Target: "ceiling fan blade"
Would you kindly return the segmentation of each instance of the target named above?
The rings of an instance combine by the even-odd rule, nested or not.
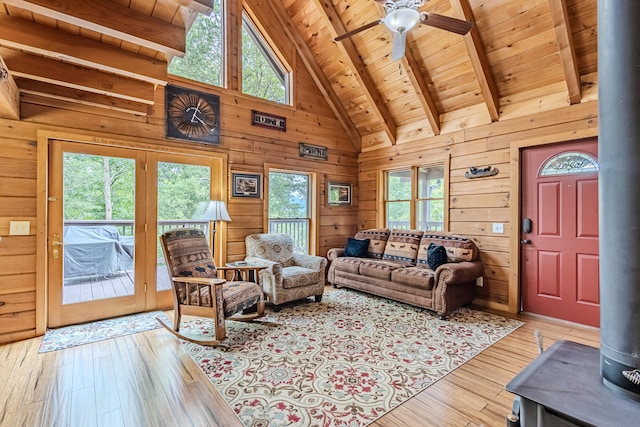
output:
[[[393,37],[392,52],[392,61],[398,60],[404,57],[406,45],[406,31],[401,31],[403,32],[394,33]]]
[[[351,31],[345,33],[336,37],[334,40],[336,41],[340,41],[351,36],[360,32],[368,29],[380,24],[384,22],[382,19],[380,20],[371,22]]]
[[[463,35],[469,32],[473,24],[470,22],[446,16],[428,12],[422,12],[420,16],[420,24],[427,25]]]

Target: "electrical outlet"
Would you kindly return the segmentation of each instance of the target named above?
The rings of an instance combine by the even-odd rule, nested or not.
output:
[[[484,277],[480,276],[481,277],[476,278],[476,286],[479,287],[483,287],[484,283]]]
[[[493,223],[492,225],[492,229],[493,233],[502,234],[504,233],[504,224],[502,223]]]
[[[10,221],[10,226],[9,235],[29,235],[30,233],[30,221]]]

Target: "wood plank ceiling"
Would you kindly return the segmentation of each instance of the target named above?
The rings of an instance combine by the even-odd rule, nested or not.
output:
[[[425,137],[597,98],[596,0],[428,0],[419,9],[472,21],[473,28],[465,37],[422,24],[408,32],[406,56],[399,61],[391,61],[391,35],[384,25],[377,25],[340,42],[333,41],[336,36],[384,17],[384,9],[374,0],[244,0],[251,7],[272,7],[279,25],[289,37],[335,113],[362,151],[395,144],[419,135]],[[185,53],[185,33],[198,13],[212,13],[211,0],[5,0],[0,5],[0,60],[9,71],[10,78],[0,83],[0,117],[19,119],[19,96],[45,97],[143,115],[154,102],[154,88],[167,82],[166,62]],[[242,0],[227,0],[236,7]]]

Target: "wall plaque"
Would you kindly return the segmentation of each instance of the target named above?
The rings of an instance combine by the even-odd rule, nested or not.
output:
[[[255,126],[259,126],[280,131],[286,132],[286,118],[281,116],[274,115],[252,110],[252,120],[251,124]]]
[[[311,145],[312,144],[299,143],[299,156],[304,157],[324,160],[328,160],[328,148],[326,147]]]

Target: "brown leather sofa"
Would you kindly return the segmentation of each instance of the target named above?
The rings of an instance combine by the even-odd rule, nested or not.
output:
[[[327,257],[330,262],[327,281],[335,287],[347,287],[428,309],[437,313],[442,319],[452,311],[464,305],[471,303],[475,295],[476,279],[483,275],[483,266],[479,258],[478,248],[472,240],[466,237],[446,232],[436,231],[372,229],[358,232],[347,244],[346,248],[336,248],[329,250]],[[438,256],[429,256],[431,252],[438,252],[442,257],[443,249],[438,247],[443,246],[446,256],[439,262],[445,262],[437,267],[438,262],[431,262]],[[360,253],[354,252],[352,243],[360,247]],[[429,250],[430,245],[434,251]]]

